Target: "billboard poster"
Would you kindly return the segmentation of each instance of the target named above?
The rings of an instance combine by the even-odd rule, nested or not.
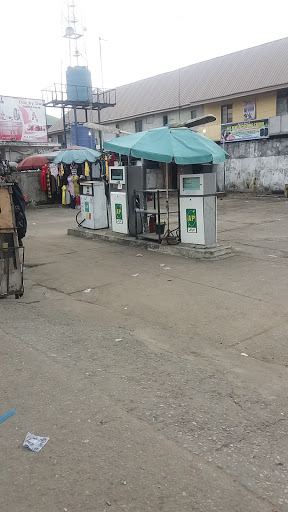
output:
[[[221,124],[221,142],[235,142],[248,140],[269,138],[268,123],[268,118],[263,120],[249,121],[241,123],[237,123]]]
[[[243,117],[244,121],[255,120],[256,118],[256,108],[255,101],[251,101],[243,104]]]
[[[0,141],[39,142],[47,142],[46,112],[43,102],[40,100],[29,99],[4,96],[0,96]]]

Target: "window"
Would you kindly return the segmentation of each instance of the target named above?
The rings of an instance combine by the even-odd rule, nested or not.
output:
[[[194,109],[192,110],[191,111],[191,119],[195,119],[197,116],[197,111],[198,110]]]
[[[135,122],[135,132],[142,132],[142,120],[138,120],[136,121]]]
[[[146,117],[146,124],[153,124],[154,120],[154,115],[152,115],[154,114],[150,115]]]
[[[163,117],[163,126],[169,125],[168,124],[168,117],[169,116],[165,115]]]
[[[288,113],[288,89],[282,89],[277,91],[276,110],[276,116],[284,115]]]
[[[228,104],[230,105],[225,105],[221,107],[221,123],[224,124],[231,123],[233,119],[232,116],[232,104]]]
[[[61,147],[64,147],[64,136],[63,134],[59,134],[57,138],[58,138],[58,143],[62,144],[61,145]]]

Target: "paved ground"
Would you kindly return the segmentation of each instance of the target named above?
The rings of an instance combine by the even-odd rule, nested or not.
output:
[[[66,229],[74,224],[74,212],[60,208],[29,211],[29,234],[26,240],[26,293],[20,301],[10,298],[0,302],[0,387],[1,391],[0,416],[13,407],[17,414],[0,425],[0,512],[102,512],[106,511],[153,512],[219,512],[280,512],[288,510],[288,439],[287,434],[288,396],[288,299],[288,202],[276,199],[227,199],[219,202],[219,239],[235,245],[237,257],[215,262],[198,262],[141,250],[142,258],[135,249],[65,236]],[[22,446],[27,431],[50,437],[48,444],[37,454],[25,450]],[[162,263],[171,269],[163,270]]]

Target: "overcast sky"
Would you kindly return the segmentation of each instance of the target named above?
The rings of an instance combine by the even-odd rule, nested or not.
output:
[[[92,73],[93,85],[101,87],[101,76],[99,56],[99,36],[108,42],[102,41],[104,87],[113,87],[134,81],[163,72],[266,42],[288,36],[286,5],[285,1],[273,1],[268,9],[263,1],[244,0],[232,2],[217,2],[213,0],[144,0],[108,0],[104,1],[90,0],[76,0],[76,14],[79,20],[79,30],[86,28],[80,47]],[[3,0],[1,6],[1,28],[0,32],[1,54],[0,94],[5,95],[40,98],[42,89],[53,83],[61,83],[61,78],[65,81],[65,70],[69,62],[68,41],[62,37],[68,24],[63,16],[67,16],[66,2],[59,0]],[[79,64],[85,64],[85,59],[80,59]]]

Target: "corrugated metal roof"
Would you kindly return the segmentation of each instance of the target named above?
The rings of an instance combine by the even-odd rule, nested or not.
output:
[[[101,122],[115,121],[155,112],[168,111],[179,107],[179,82],[180,84],[180,107],[210,102],[220,99],[268,90],[282,87],[288,85],[288,38],[278,40],[195,64],[170,72],[155,76],[116,88],[116,106],[101,110]],[[49,129],[49,133],[61,130],[63,125],[61,121]],[[84,122],[84,112],[78,112],[78,118],[80,122]],[[93,121],[98,122],[94,113]]]

